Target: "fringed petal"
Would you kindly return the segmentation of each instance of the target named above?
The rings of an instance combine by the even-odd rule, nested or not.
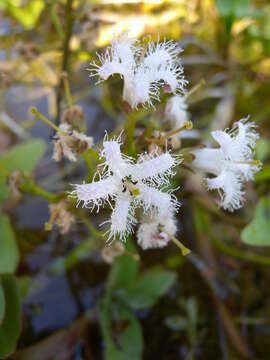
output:
[[[73,185],[74,189],[69,195],[77,199],[77,207],[82,203],[82,207],[90,208],[92,210],[97,206],[97,213],[100,207],[105,203],[103,202],[109,202],[109,199],[114,197],[118,190],[118,185],[116,180],[113,176],[88,184],[79,184]]]
[[[242,190],[242,186],[241,179],[236,175],[232,173],[226,172],[222,172],[218,177],[211,179],[207,179],[207,183],[209,190],[218,190],[220,197],[221,197],[220,206],[226,210],[232,212],[242,207],[244,202],[244,191]]]
[[[120,148],[121,144],[118,140],[114,140],[108,141],[105,140],[103,143],[103,150],[101,154],[101,156],[105,157],[105,164],[112,173],[120,178],[124,178],[124,177],[129,175],[130,173],[130,164],[132,163],[132,159],[129,158],[123,155],[122,154]]]
[[[123,241],[127,235],[133,231],[133,227],[136,222],[136,220],[132,211],[131,204],[132,197],[127,193],[126,194],[122,194],[117,197],[110,221],[109,237],[108,240],[115,240],[117,236]]]
[[[133,173],[132,175],[135,180],[151,179],[150,180],[155,183],[159,186],[165,183],[169,183],[169,178],[174,175],[172,168],[180,163],[180,159],[172,156],[170,153],[167,152],[161,155],[148,155],[150,154],[141,155],[137,163],[133,168]]]

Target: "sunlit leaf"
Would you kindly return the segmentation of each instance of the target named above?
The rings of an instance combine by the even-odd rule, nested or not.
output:
[[[270,235],[269,237],[270,231],[270,198],[262,198],[259,202],[256,208],[254,218],[251,222],[243,231],[241,235],[242,240],[247,244],[257,246],[270,246]]]
[[[20,305],[19,292],[17,287],[16,280],[13,275],[6,274],[1,276],[1,281],[6,305],[4,317],[0,326],[0,358],[4,358],[11,354],[15,350],[17,341],[21,330],[21,310]]]
[[[14,273],[17,267],[19,260],[19,254],[14,234],[9,220],[7,216],[1,214],[0,217],[0,273]]]
[[[216,0],[216,5],[219,12],[221,16],[227,16],[233,13],[234,5],[234,0]]]
[[[225,17],[233,15],[234,17],[239,18],[246,16],[250,14],[250,0],[236,0],[238,1],[232,0],[216,0],[216,4],[220,15]]]
[[[45,4],[43,0],[32,0],[28,1],[26,5],[22,6],[22,1],[6,0],[4,5],[6,6],[6,9],[11,16],[20,23],[26,29],[32,29],[35,25],[43,9]]]

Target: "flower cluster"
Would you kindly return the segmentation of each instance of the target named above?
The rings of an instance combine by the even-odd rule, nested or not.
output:
[[[174,175],[173,169],[180,161],[167,152],[160,155],[157,154],[153,155],[144,154],[140,155],[137,161],[121,153],[120,149],[121,143],[119,139],[110,140],[105,136],[101,156],[104,160],[102,173],[98,174],[99,178],[97,182],[94,180],[89,184],[74,185],[75,189],[71,194],[75,196],[79,204],[92,210],[96,207],[97,211],[107,202],[112,209],[111,219],[105,222],[110,224],[108,240],[113,240],[117,237],[124,240],[127,235],[133,232],[134,226],[137,222],[137,218],[134,210],[141,209],[144,215],[152,217],[158,216],[160,218],[168,217],[168,214],[173,214],[179,206],[177,199],[168,191],[161,188],[169,184],[169,180],[170,176]]]
[[[226,210],[233,211],[243,207],[244,197],[243,182],[248,181],[253,179],[254,175],[260,168],[260,162],[253,159],[254,152],[254,147],[259,136],[255,130],[255,124],[244,119],[237,122],[231,132],[221,131],[213,131],[211,134],[215,141],[219,144],[220,148],[204,148],[191,151],[195,157],[192,163],[193,167],[210,174],[215,177],[206,179],[206,183],[209,190],[217,189],[221,198],[220,205]]]
[[[183,77],[183,70],[179,60],[180,49],[176,43],[169,41],[140,45],[137,40],[129,38],[127,32],[112,42],[103,55],[98,55],[100,64],[90,63],[91,76],[98,76],[102,82],[114,74],[120,74],[124,81],[123,98],[132,108],[137,108],[139,104],[153,106],[153,100],[159,100],[161,86],[175,94],[167,102],[165,109],[165,118],[170,124],[171,129],[166,133],[159,131],[156,137],[154,132],[147,138],[149,154],[145,153],[138,156],[138,161],[121,153],[121,138],[109,139],[106,134],[103,143],[101,171],[96,173],[92,183],[75,185],[71,195],[77,198],[77,204],[92,210],[96,207],[97,211],[107,203],[112,211],[110,218],[102,224],[108,224],[108,242],[117,239],[123,240],[134,231],[136,225],[138,225],[137,242],[144,249],[165,247],[171,239],[179,248],[184,256],[190,252],[175,236],[177,229],[175,215],[180,205],[170,189],[170,181],[175,169],[181,162],[178,157],[172,155],[167,149],[177,150],[181,144],[180,139],[187,137],[199,138],[199,131],[184,130],[191,128],[186,100],[194,90],[184,95],[184,88],[186,81]],[[213,176],[205,178],[208,190],[217,190],[220,196],[220,206],[226,210],[233,211],[242,207],[244,200],[243,182],[253,179],[254,175],[260,168],[260,162],[254,159],[254,147],[259,136],[255,130],[255,124],[244,119],[236,123],[231,131],[212,131],[212,137],[219,144],[219,148],[187,148],[182,151],[184,161],[194,169]],[[66,135],[58,140],[63,153],[72,160],[74,154],[65,151]],[[143,132],[140,138],[143,142]]]
[[[137,40],[130,38],[126,32],[118,39],[114,39],[111,46],[107,48],[105,54],[97,54],[101,64],[91,63],[89,68],[90,76],[98,76],[100,81],[107,80],[112,74],[120,74],[124,81],[123,96],[123,100],[129,104],[133,108],[137,108],[139,104],[152,106],[154,99],[159,101],[160,87],[166,85],[166,90],[175,93],[184,91],[184,87],[187,82],[183,76],[183,69],[180,63],[179,55],[182,50],[174,41],[167,41],[159,42],[156,44],[150,42],[146,45],[140,46]]]

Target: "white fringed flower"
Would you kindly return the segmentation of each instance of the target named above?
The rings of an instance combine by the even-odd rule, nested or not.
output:
[[[139,225],[137,235],[137,239],[138,243],[144,250],[150,248],[161,248],[166,246],[170,240],[170,235],[175,236],[177,229],[173,215],[173,213],[168,213],[166,214],[164,213],[162,217],[160,215],[150,218],[149,221],[143,223]]]
[[[101,64],[90,63],[90,76],[98,76],[100,81],[107,80],[112,74],[120,74],[124,81],[123,98],[132,108],[137,108],[138,104],[153,106],[152,99],[159,100],[160,87],[164,85],[168,86],[170,93],[183,92],[186,81],[183,76],[183,69],[180,63],[179,54],[182,50],[174,41],[166,41],[155,43],[149,42],[145,49],[140,46],[136,46],[137,41],[128,37],[128,33],[124,33],[118,39],[114,39],[111,46],[106,49],[105,54],[101,55],[97,54]]]
[[[93,146],[93,138],[89,137],[84,134],[72,129],[72,127],[68,124],[64,123],[59,126],[60,131],[56,135],[54,141],[54,146],[53,159],[58,162],[65,156],[67,158],[71,161],[76,161],[79,154],[82,153]]]
[[[183,127],[184,127],[185,123],[189,120],[189,114],[187,110],[187,105],[184,96],[177,95],[173,95],[167,102],[165,109],[165,117],[169,122],[172,129],[177,129]],[[199,138],[200,134],[199,131],[195,130],[184,130],[180,132],[179,131],[178,136],[180,138]]]
[[[195,157],[192,165],[196,168],[210,174],[216,177],[206,179],[207,186],[209,190],[217,189],[221,198],[220,205],[226,210],[233,211],[242,207],[244,202],[244,197],[243,182],[253,179],[255,173],[260,170],[260,162],[253,159],[253,152],[256,142],[259,136],[255,130],[255,124],[244,119],[236,123],[234,128],[230,132],[222,131],[212,131],[212,136],[221,147],[214,149],[205,148],[191,151]]]
[[[89,184],[74,185],[75,189],[71,194],[77,198],[79,204],[92,210],[96,207],[98,212],[100,207],[107,203],[111,206],[112,210],[111,218],[105,223],[110,223],[109,236],[109,240],[114,240],[118,235],[122,241],[128,234],[133,232],[133,227],[137,221],[135,217],[135,209],[139,207],[143,209],[144,213],[157,214],[161,215],[165,212],[177,210],[179,204],[176,198],[168,192],[161,191],[161,185],[168,185],[169,177],[174,175],[172,168],[180,162],[167,152],[161,155],[141,155],[136,164],[133,159],[122,154],[120,150],[120,139],[113,140],[109,140],[105,137],[101,154],[105,159],[102,174],[98,174],[100,179]],[[110,202],[114,200],[114,205]]]

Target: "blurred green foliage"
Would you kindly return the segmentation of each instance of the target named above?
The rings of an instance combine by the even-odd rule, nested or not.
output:
[[[7,358],[14,350],[22,329],[22,338],[15,358],[44,360],[49,351],[61,359],[73,356],[74,346],[82,340],[85,347],[98,347],[108,360],[117,360],[179,357],[179,352],[184,359],[246,358],[250,346],[261,359],[269,358],[269,325],[270,307],[268,303],[270,210],[269,192],[270,170],[269,160],[270,72],[270,6],[268,1],[234,0],[171,1],[149,2],[72,1],[72,13],[68,13],[69,0],[1,0],[0,4],[2,27],[0,32],[1,48],[0,68],[1,112],[7,112],[28,135],[29,141],[21,140],[15,130],[1,122],[0,141],[0,358]],[[15,211],[18,201],[10,191],[10,177],[19,170],[19,185],[24,207],[29,201],[24,195],[41,197],[51,204],[66,196],[65,191],[70,191],[70,173],[83,180],[81,169],[84,163],[87,181],[93,178],[99,159],[97,149],[91,149],[85,153],[78,166],[62,164],[52,171],[48,166],[51,161],[44,153],[47,148],[51,155],[51,141],[42,133],[46,141],[31,137],[32,126],[35,130],[36,120],[20,113],[20,104],[28,103],[32,106],[41,99],[45,99],[49,118],[59,122],[61,114],[69,102],[61,88],[62,70],[68,72],[71,85],[72,101],[101,110],[91,132],[98,128],[96,137],[100,137],[103,123],[119,130],[124,127],[126,132],[125,153],[134,156],[141,150],[139,141],[134,141],[137,129],[143,128],[149,137],[157,130],[164,130],[163,108],[167,94],[163,94],[161,106],[151,113],[144,110],[126,116],[122,108],[120,79],[115,77],[97,87],[87,80],[85,69],[88,62],[96,58],[95,50],[109,44],[114,33],[125,31],[131,26],[139,38],[149,34],[178,40],[185,49],[182,56],[186,75],[192,87],[204,77],[206,85],[191,97],[188,104],[195,128],[199,129],[204,139],[209,140],[210,130],[230,127],[234,121],[249,114],[258,125],[261,138],[257,146],[257,157],[264,162],[263,169],[256,175],[254,187],[249,186],[246,208],[231,216],[218,209],[212,197],[191,180],[190,172],[182,168],[174,179],[173,187],[182,186],[179,195],[184,204],[179,214],[180,236],[191,248],[193,257],[183,259],[173,247],[147,254],[138,254],[129,243],[125,253],[114,260],[112,266],[100,265],[100,253],[104,243],[101,231],[96,228],[96,219],[75,209],[76,223],[70,235],[61,236],[55,231],[55,243],[42,229],[20,229]],[[54,277],[67,276],[81,314],[84,310],[76,297],[82,283],[96,281],[102,290],[94,307],[94,319],[89,320],[89,328],[97,324],[103,338],[97,344],[91,344],[91,336],[80,323],[66,330],[66,338],[52,330],[37,336],[30,331],[28,321],[21,325],[20,297],[25,299],[45,286],[40,279],[40,273]],[[27,257],[41,246],[54,243],[48,260],[41,263],[40,272],[28,268]],[[47,171],[35,181],[35,172],[43,165]],[[20,87],[23,91],[20,96],[11,96],[9,90]],[[30,315],[22,312],[30,323]],[[93,118],[90,110],[86,117]],[[237,328],[240,322],[243,332]]]
[[[0,357],[5,358],[9,355],[15,350],[17,341],[19,337],[21,329],[21,309],[18,289],[16,280],[14,276],[10,274],[2,274],[0,277],[0,300],[0,321]]]
[[[152,306],[156,303],[161,296],[166,294],[173,284],[176,278],[175,273],[158,269],[149,270],[142,274],[138,273],[139,267],[139,263],[129,255],[123,255],[115,260],[114,264],[112,265],[108,279],[107,292],[101,306],[101,323],[106,345],[106,359],[142,359],[143,343],[142,332],[140,324],[132,310],[143,310]],[[119,332],[114,330],[120,326]],[[121,324],[124,324],[122,329]]]
[[[269,237],[270,231],[270,198],[261,198],[259,202],[256,207],[255,214],[253,220],[249,224],[243,231],[241,235],[243,241],[247,244],[257,246],[270,246],[270,235]]]

